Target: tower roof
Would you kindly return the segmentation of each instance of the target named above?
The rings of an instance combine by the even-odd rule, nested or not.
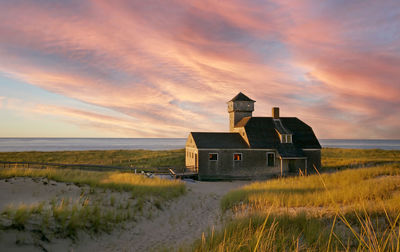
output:
[[[241,92],[239,92],[235,97],[230,100],[231,101],[247,101],[256,102],[245,95]]]

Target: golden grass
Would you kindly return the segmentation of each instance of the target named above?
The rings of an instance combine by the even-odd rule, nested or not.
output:
[[[221,206],[224,211],[232,210],[234,219],[227,223],[221,232],[210,232],[188,249],[194,251],[354,251],[400,251],[400,163],[369,168],[352,169],[329,174],[318,174],[306,177],[292,177],[253,183],[228,193],[221,201]]]
[[[8,226],[0,224],[0,229],[12,229],[23,230],[29,228],[41,232],[43,236],[49,235],[53,236],[62,237],[77,238],[78,231],[83,230],[89,232],[110,232],[114,226],[124,221],[131,220],[135,218],[137,214],[137,209],[127,207],[119,208],[104,204],[102,201],[91,202],[88,197],[82,197],[75,202],[64,198],[57,200],[53,199],[50,203],[45,202],[29,205],[21,204],[17,206],[9,206],[2,212],[2,216],[11,219],[11,225]]]
[[[42,231],[43,235],[50,233],[60,237],[69,237],[75,239],[78,231],[96,232],[109,231],[116,225],[124,221],[135,219],[138,214],[143,214],[145,209],[147,209],[146,214],[151,217],[152,204],[156,209],[162,209],[162,202],[181,195],[185,193],[186,189],[184,183],[178,180],[171,180],[156,178],[148,178],[143,175],[123,172],[105,172],[59,169],[28,169],[13,168],[9,169],[0,169],[0,178],[23,177],[39,177],[60,182],[69,182],[81,185],[89,185],[90,189],[81,189],[89,191],[89,197],[83,193],[77,202],[73,202],[69,199],[54,199],[50,202],[42,202],[39,204],[28,206],[23,204],[18,206],[10,206],[2,212],[2,216],[11,220],[11,226],[0,224],[0,229],[11,229],[24,230],[28,225]],[[93,198],[96,194],[94,188],[98,188],[109,189],[113,191],[128,192],[132,195],[129,198],[122,201],[116,201],[115,197]]]
[[[210,232],[197,241],[191,248],[182,248],[181,250],[204,252],[215,251],[317,251],[400,251],[399,223],[399,219],[392,220],[391,224],[381,227],[374,222],[376,220],[367,215],[359,216],[358,222],[348,223],[346,219],[340,220],[340,218],[323,219],[308,216],[304,214],[295,216],[283,215],[276,216],[263,214],[236,219],[228,223],[221,232]]]
[[[400,162],[400,150],[392,150],[370,149],[353,149],[331,148],[323,148],[321,153],[322,157],[322,169],[335,169],[347,167],[358,167],[369,164],[375,165],[380,164],[387,162]]]
[[[88,185],[92,187],[96,187],[131,192],[136,197],[147,195],[150,195],[160,197],[167,199],[179,196],[186,192],[185,186],[183,182],[176,180],[170,180],[158,178],[148,178],[142,175],[124,172],[107,172],[89,171],[65,169],[33,169],[11,168],[9,169],[0,169],[0,178],[21,177],[42,177],[61,182],[69,182],[77,184]]]
[[[42,152],[30,151],[32,152],[0,152],[0,161],[17,162],[51,163],[66,164],[81,164],[102,165],[122,167],[147,168],[164,167],[184,167],[184,152],[183,148],[178,150],[164,150],[160,151],[142,150],[109,150],[87,151],[64,151]]]
[[[238,190],[229,192],[222,200],[222,208],[225,210],[237,206],[244,206],[248,209],[263,211],[273,205],[276,209],[294,207],[313,207],[318,210],[335,212],[337,207],[345,209],[351,209],[365,207],[370,210],[381,211],[384,205],[388,211],[400,209],[400,196],[399,192],[400,182],[400,165],[397,164],[368,168],[352,169],[330,174],[314,175],[306,177],[292,177],[253,183]],[[325,181],[325,186],[321,181]]]

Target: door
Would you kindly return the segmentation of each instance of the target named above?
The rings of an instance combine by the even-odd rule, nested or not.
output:
[[[290,173],[294,173],[298,172],[296,168],[296,160],[293,159],[289,159],[288,161],[289,171]]]

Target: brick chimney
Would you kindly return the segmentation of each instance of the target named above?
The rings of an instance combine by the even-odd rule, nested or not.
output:
[[[272,115],[273,119],[279,119],[279,107],[273,107],[272,110]]]

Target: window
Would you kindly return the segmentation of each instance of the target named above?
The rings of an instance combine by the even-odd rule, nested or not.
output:
[[[242,159],[242,154],[240,153],[234,153],[233,156],[233,160],[236,161],[241,161]]]
[[[280,134],[281,142],[282,143],[292,143],[292,135],[290,134],[282,134],[281,136]]]
[[[267,166],[270,167],[274,167],[275,165],[275,153],[271,152],[269,153],[267,153]]]
[[[209,153],[209,160],[212,161],[217,161],[218,159],[218,154],[216,153]]]

